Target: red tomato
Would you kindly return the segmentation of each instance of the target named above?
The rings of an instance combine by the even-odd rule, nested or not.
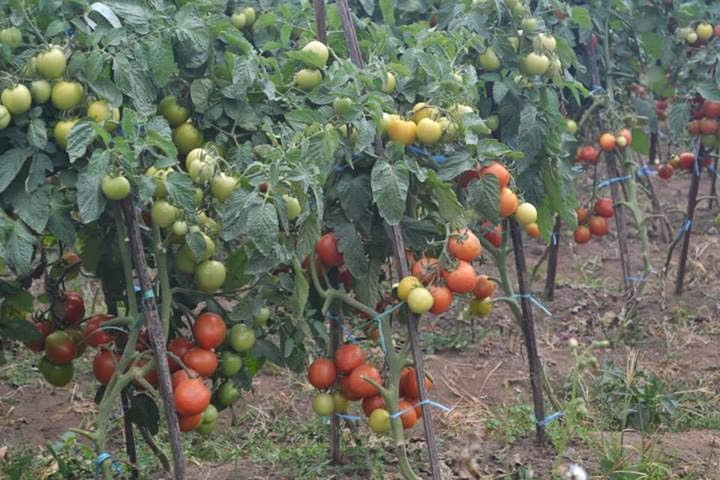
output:
[[[606,218],[612,218],[614,213],[613,207],[613,203],[612,199],[605,197],[606,198],[601,198],[596,201],[594,208],[595,213],[600,216]]]
[[[63,316],[62,320],[64,324],[71,326],[79,323],[83,320],[85,312],[84,300],[80,294],[76,292],[65,292],[63,299]]]
[[[485,233],[483,235],[485,239],[497,248],[500,248],[502,241],[502,227],[499,225],[492,226],[494,225],[489,221],[485,221],[482,225],[482,229]]]
[[[336,267],[341,266],[344,262],[342,255],[339,251],[338,246],[338,241],[335,233],[331,232],[322,236],[317,242],[315,248],[316,254],[319,260],[325,265],[329,267]]]
[[[337,376],[337,372],[336,367],[332,360],[328,358],[319,358],[312,362],[308,369],[308,379],[311,385],[318,389],[324,389],[330,387],[335,383]]]
[[[345,344],[338,348],[335,353],[335,366],[340,373],[344,374],[348,374],[355,368],[364,363],[365,359],[365,354],[359,346],[355,344]]]
[[[591,237],[591,233],[589,228],[583,225],[580,225],[575,229],[574,234],[574,239],[577,244],[583,244],[589,241]]]
[[[97,380],[103,385],[107,385],[115,372],[116,365],[120,357],[107,350],[99,350],[96,354],[93,360],[93,372]]]
[[[211,397],[211,391],[206,387],[201,379],[189,379],[183,381],[178,384],[174,392],[175,406],[176,411],[182,415],[193,415],[202,414],[209,404]]]
[[[49,361],[57,365],[69,364],[77,355],[77,348],[74,339],[66,332],[61,330],[50,333],[45,339],[45,353]]]
[[[672,177],[674,170],[672,166],[673,165],[666,164],[668,165],[663,165],[658,168],[658,176],[662,179],[666,180]]]
[[[113,318],[112,315],[98,314],[91,317],[85,324],[83,331],[83,341],[87,344],[94,347],[110,343],[114,340],[114,335],[111,334],[112,330],[100,329],[103,323]]]
[[[369,417],[373,411],[379,408],[385,408],[385,401],[381,395],[377,395],[364,398],[362,402],[362,408],[365,415]]]
[[[376,395],[380,392],[375,386],[365,380],[366,379],[372,380],[378,384],[382,384],[382,379],[377,369],[369,364],[364,364],[355,368],[348,377],[349,389],[357,396],[364,398],[370,396]]]
[[[193,332],[197,345],[208,350],[215,348],[221,345],[225,339],[227,328],[224,320],[219,315],[209,312],[205,312],[198,317],[193,328]]]
[[[218,365],[218,360],[216,354],[212,351],[197,347],[193,347],[181,358],[187,367],[197,372],[202,377],[208,377],[214,373]]]
[[[402,390],[407,397],[416,398],[420,398],[419,386],[417,381],[417,377],[414,368],[410,368],[408,372],[403,376],[401,376],[402,382],[403,380]],[[425,388],[428,393],[433,387],[433,384],[427,376],[425,378]]]
[[[194,345],[191,341],[183,337],[177,337],[169,342],[167,348],[168,351],[171,352],[181,360],[185,355]],[[177,370],[181,368],[181,366],[175,359],[168,355],[168,361],[171,372]]]
[[[181,369],[174,372],[171,376],[171,381],[173,390],[175,390],[179,384],[186,380],[194,378],[198,378],[198,373],[192,370],[187,371],[183,369]]]
[[[603,236],[607,234],[609,230],[608,222],[606,218],[599,216],[593,216],[589,222],[589,229],[592,234],[598,236]]]

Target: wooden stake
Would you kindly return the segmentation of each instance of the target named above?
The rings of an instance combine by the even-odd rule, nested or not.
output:
[[[686,217],[684,227],[683,240],[680,259],[677,272],[675,293],[679,295],[683,292],[684,280],[686,272],[687,259],[694,215],[702,170],[701,169],[700,160],[704,155],[705,149],[699,141],[694,150],[695,156],[691,182],[688,198]]]
[[[556,282],[556,277],[558,256],[560,240],[561,220],[559,215],[555,217],[555,222],[552,234],[548,262],[548,266],[544,296],[547,300],[552,301],[554,298],[554,294]]]
[[[166,345],[167,341],[162,326],[152,283],[150,279],[136,213],[131,199],[128,197],[120,201],[129,238],[129,245],[135,271],[139,281],[143,294],[142,302],[148,329],[151,347],[153,351],[158,375],[160,392],[162,397],[173,459],[173,472],[175,480],[183,480],[185,476],[185,462],[180,435],[179,425],[174,406],[174,399],[167,356]]]
[[[509,224],[515,259],[519,291],[523,316],[522,326],[524,335],[528,359],[530,380],[536,424],[536,436],[538,443],[543,444],[545,440],[545,430],[543,421],[545,417],[545,411],[543,394],[542,371],[537,346],[531,296],[528,286],[526,265],[520,227],[514,219],[510,219]]]
[[[137,465],[136,446],[134,433],[132,423],[127,414],[127,410],[131,407],[130,398],[127,387],[121,391],[121,399],[123,410],[123,415],[124,429],[126,448],[129,463],[131,467],[131,479],[135,480],[139,478],[139,473]]]
[[[626,234],[625,232],[624,209],[619,203],[622,200],[617,181],[610,184],[611,194],[614,206],[614,213],[622,271],[624,288],[626,292],[630,291],[632,288],[629,252]],[[621,174],[617,166],[614,152],[605,152],[605,157],[608,176],[611,178],[619,178]]]

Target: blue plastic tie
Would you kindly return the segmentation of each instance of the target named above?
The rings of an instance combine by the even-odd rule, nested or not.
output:
[[[554,231],[553,231],[551,235],[551,241],[552,245],[557,245],[558,243],[558,233]]]
[[[155,298],[155,294],[154,290],[151,289],[146,291],[143,294],[143,299],[150,299]]]
[[[700,159],[696,156],[694,164],[694,172],[696,176],[699,176],[701,174]]]
[[[402,306],[406,302],[401,302],[386,310],[372,319],[377,324],[379,331],[379,336],[381,347],[384,353],[387,351],[386,346],[384,339],[384,334],[382,324],[382,318],[396,310]]]
[[[676,236],[675,241],[681,236],[684,232],[689,231],[692,225],[692,220],[688,219],[687,218],[679,230]]]
[[[531,294],[517,294],[513,296],[515,296],[521,298],[527,298],[539,308],[548,316],[552,316],[551,312],[534,296]]]
[[[711,164],[707,168],[709,172],[716,176],[717,174],[717,170],[715,166]]]
[[[358,422],[362,420],[362,417],[353,415],[349,415],[341,413],[335,413],[336,416],[343,419],[355,422]]]
[[[101,468],[103,463],[108,460],[112,458],[112,456],[107,452],[101,452],[97,457],[95,462],[96,464],[96,471],[99,471]]]
[[[625,279],[631,282],[643,283],[647,281],[646,277],[642,276],[626,276]]]
[[[642,166],[637,172],[638,175],[646,175],[644,176],[658,175],[658,172],[654,169],[652,169],[647,166]]]
[[[538,421],[536,419],[535,423],[539,426],[544,427],[548,425],[554,421],[564,416],[564,412],[560,411],[558,411],[547,416],[542,420]]]
[[[133,287],[134,292],[137,293],[141,291],[142,291],[142,289],[140,285],[136,284],[134,284]]]
[[[424,400],[416,404],[399,411],[389,416],[392,419],[397,418],[401,416],[405,413],[416,408],[416,407],[424,405],[430,405],[434,407],[438,408],[442,410],[447,414],[455,408],[451,408],[429,399]]]
[[[604,89],[602,86],[598,85],[594,85],[592,89],[591,89],[589,93],[591,96],[604,91]]]
[[[571,170],[576,173],[581,173],[585,172],[585,168],[581,165],[575,165],[571,167]]]
[[[446,160],[443,155],[433,155],[425,149],[414,145],[410,145],[406,147],[406,150],[419,155],[429,157],[438,164],[443,164]]]
[[[327,317],[329,320],[337,322],[342,328],[344,333],[347,337],[351,343],[355,344],[359,343],[352,333],[352,330],[341,322],[340,316],[334,312],[328,311]]]
[[[629,175],[627,176],[619,177],[615,177],[603,180],[603,181],[598,182],[597,187],[598,188],[604,188],[614,183],[618,183],[623,182],[631,178],[630,177]]]

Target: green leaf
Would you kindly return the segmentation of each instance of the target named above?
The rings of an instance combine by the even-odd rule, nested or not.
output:
[[[314,52],[308,51],[304,51],[300,50],[298,51],[291,51],[287,52],[287,56],[292,59],[297,60],[312,68],[321,69],[325,67],[326,63],[322,57],[318,54]]]
[[[9,232],[5,247],[6,253],[6,260],[9,265],[13,267],[16,272],[20,274],[25,273],[30,269],[34,247],[36,241],[35,237],[31,234],[21,222],[13,222],[11,230]]]
[[[105,207],[106,199],[102,192],[101,188],[102,180],[108,170],[111,155],[110,151],[95,150],[86,169],[78,176],[77,189],[78,189],[77,198],[81,221],[86,224],[94,221],[98,219],[102,213]]]
[[[632,128],[632,148],[637,152],[645,156],[649,155],[650,151],[650,144],[649,137],[644,129],[636,128]]]
[[[590,13],[585,7],[576,6],[571,8],[571,17],[575,23],[583,29],[589,31],[593,29],[592,19]]]
[[[527,104],[521,113],[518,133],[520,150],[525,154],[525,158],[529,163],[542,151],[547,130],[546,124],[541,118],[535,106],[531,104]]]
[[[668,121],[671,131],[679,133],[681,132],[687,132],[687,127],[690,116],[691,108],[688,102],[672,102],[668,116]]]
[[[336,226],[334,230],[338,239],[338,247],[343,256],[344,261],[354,278],[364,278],[367,274],[368,264],[368,260],[362,238],[355,227],[352,223],[343,223]]]
[[[396,0],[379,0],[379,4],[383,18],[385,24],[391,26],[395,23],[394,11]]]
[[[191,85],[190,92],[193,105],[198,111],[203,112],[207,111],[209,107],[209,102],[210,96],[214,87],[213,82],[209,79],[205,78],[194,80]]]
[[[274,206],[270,203],[255,206],[247,213],[247,228],[250,239],[259,251],[265,255],[271,255],[278,240],[279,226],[277,212]]]
[[[74,245],[76,241],[76,234],[73,221],[70,214],[70,208],[60,206],[53,202],[52,204],[47,226],[48,231],[55,236],[66,245]]]
[[[176,18],[177,24],[174,31],[175,47],[178,62],[184,67],[192,69],[200,67],[208,60],[209,54],[212,50],[209,29],[193,9],[183,9],[178,14]]]
[[[244,249],[238,249],[230,254],[225,261],[227,277],[223,285],[224,290],[234,290],[248,284],[252,281],[252,277],[245,274],[245,265],[247,261],[247,255]]]
[[[132,397],[130,407],[125,414],[129,420],[139,426],[147,428],[152,435],[156,435],[159,430],[160,413],[158,407],[152,398],[146,394],[142,393]]]
[[[151,77],[154,83],[158,87],[164,87],[174,75],[178,73],[178,68],[175,61],[172,43],[168,36],[146,38],[141,44],[142,52],[146,58],[152,59],[149,64],[152,73]]]
[[[363,216],[367,214],[372,202],[373,195],[372,195],[370,175],[363,174],[357,175],[342,175],[335,186],[343,210],[348,218],[352,221],[359,221]]]
[[[31,229],[37,233],[43,233],[47,224],[50,212],[49,195],[49,187],[47,186],[28,194],[25,190],[20,191],[13,200],[13,205],[19,218],[23,220]]]
[[[496,224],[500,221],[499,212],[499,184],[497,178],[493,175],[485,175],[468,185],[468,203],[473,206],[480,216]]]
[[[409,173],[404,165],[392,165],[386,161],[380,159],[373,167],[371,175],[371,182],[373,197],[376,204],[383,219],[391,225],[398,225],[403,218],[406,207],[406,202],[409,186]]]
[[[320,123],[322,120],[322,116],[315,110],[303,109],[301,110],[293,110],[285,113],[285,117],[288,122],[303,125],[315,123]]]
[[[321,227],[317,215],[314,213],[304,219],[298,230],[295,249],[295,254],[300,258],[305,258],[313,251],[315,244],[319,238],[321,233]]]
[[[146,131],[146,137],[148,145],[153,145],[161,149],[172,161],[168,166],[177,163],[176,159],[177,155],[177,149],[172,140],[172,132],[168,123],[163,117],[156,116],[151,118],[145,125]]]
[[[118,55],[114,57],[113,66],[113,72],[115,84],[125,95],[131,99],[134,109],[139,113],[143,115],[150,115],[156,111],[155,101],[157,96],[157,92],[150,77],[148,72],[140,67],[137,62],[131,60],[124,55]]]
[[[22,148],[14,148],[6,151],[0,155],[0,193],[4,192],[20,171],[24,163],[33,153],[32,149]]]
[[[81,121],[74,125],[69,133],[67,146],[66,150],[72,163],[85,155],[87,148],[97,137],[96,131],[90,121]]]
[[[3,338],[7,338],[18,341],[25,342],[30,342],[38,340],[42,338],[40,333],[36,329],[33,324],[22,318],[9,318],[4,316],[0,321],[0,334]]]
[[[186,235],[185,240],[186,243],[193,255],[195,259],[203,259],[207,257],[207,246],[204,234],[198,231],[194,232],[191,232]]]
[[[44,153],[36,153],[33,157],[32,163],[31,163],[25,183],[25,189],[31,193],[44,184],[47,174],[54,170],[53,164],[50,158]]]
[[[293,261],[294,281],[293,293],[290,299],[290,306],[296,314],[302,316],[309,297],[309,285],[299,260],[296,257]]]
[[[432,198],[438,208],[439,213],[443,220],[448,223],[456,222],[462,217],[464,209],[458,200],[452,185],[442,181],[434,172],[429,171],[426,183],[431,188]]]
[[[29,144],[34,147],[41,150],[46,148],[47,144],[47,129],[44,121],[40,118],[33,118],[30,122],[27,135]]]
[[[187,211],[193,211],[195,206],[195,189],[192,181],[188,174],[184,172],[173,171],[165,178],[165,185],[173,204]]]
[[[720,87],[714,82],[710,80],[706,80],[698,82],[696,89],[699,94],[706,100],[715,101],[720,101]]]

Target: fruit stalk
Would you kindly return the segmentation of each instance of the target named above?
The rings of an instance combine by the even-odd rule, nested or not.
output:
[[[661,239],[665,243],[670,242],[670,229],[668,221],[662,214],[662,208],[655,192],[651,178],[648,174],[641,178],[641,181],[649,192],[653,210],[653,214],[658,216],[657,217],[660,228]],[[650,135],[650,145],[649,160],[646,166],[648,167],[652,165],[656,158],[659,158],[658,141],[658,136],[657,129],[654,129]]]
[[[675,293],[678,295],[682,294],[686,270],[688,253],[693,221],[700,181],[701,171],[700,159],[704,157],[705,152],[705,148],[697,139],[694,151],[695,155],[690,188],[688,196],[688,200],[683,237],[683,242],[682,244],[676,279]]]
[[[185,476],[185,463],[178,421],[174,408],[174,398],[170,378],[170,372],[167,360],[166,343],[166,338],[155,298],[153,293],[153,286],[149,276],[135,211],[130,197],[126,197],[121,203],[130,242],[130,251],[143,294],[143,307],[145,314],[153,352],[155,356],[160,390],[163,401],[173,459],[173,469],[175,479],[182,480]],[[132,296],[129,291],[128,296]]]
[[[627,184],[627,193],[628,197],[625,205],[630,212],[636,225],[641,242],[643,266],[643,273],[642,280],[647,279],[652,269],[650,259],[650,245],[647,230],[647,218],[644,218],[637,199],[636,162],[632,161],[626,151],[623,151],[623,159],[624,171],[628,177]],[[645,282],[640,280],[634,288],[634,295],[639,296],[644,288]]]

